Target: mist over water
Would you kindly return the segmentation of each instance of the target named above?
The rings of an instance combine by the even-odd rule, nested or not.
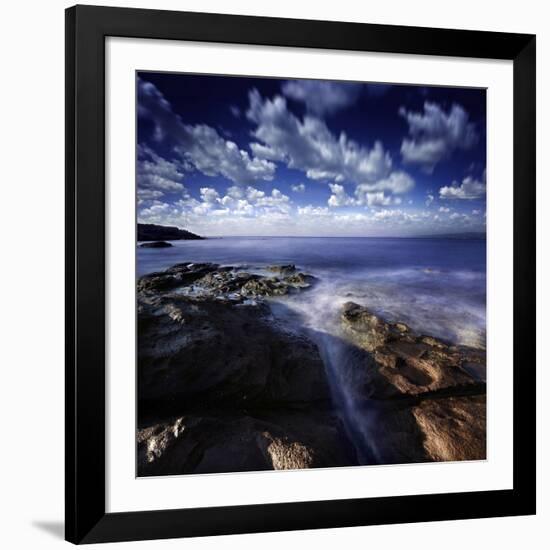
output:
[[[317,277],[320,281],[312,290],[282,299],[287,306],[301,316],[302,322],[311,329],[337,335],[337,316],[342,304],[349,300],[368,307],[388,320],[406,322],[415,331],[435,336],[454,343],[484,347],[486,338],[486,244],[483,240],[389,238],[302,238],[237,237],[192,241],[174,241],[172,249],[137,249],[137,276],[167,268],[179,262],[212,262],[224,265],[246,265],[250,271],[259,271],[271,264],[294,264],[301,270]]]

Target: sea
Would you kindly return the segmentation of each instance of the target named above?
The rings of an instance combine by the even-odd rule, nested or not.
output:
[[[294,264],[299,270],[316,277],[319,282],[310,290],[272,301],[275,315],[292,312],[304,326],[319,331],[337,332],[339,311],[344,303],[350,301],[366,306],[386,320],[404,322],[417,332],[438,337],[452,343],[485,348],[486,338],[486,240],[480,239],[435,238],[260,237],[228,237],[186,241],[172,241],[173,247],[156,249],[137,248],[137,276],[165,269],[180,262],[211,262],[223,265],[244,266],[248,271],[261,273],[267,266],[277,264]]]

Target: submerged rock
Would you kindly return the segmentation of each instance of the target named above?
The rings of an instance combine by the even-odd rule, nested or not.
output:
[[[139,247],[142,248],[166,248],[174,246],[170,243],[163,241],[156,241],[154,242],[145,242],[140,244]]]

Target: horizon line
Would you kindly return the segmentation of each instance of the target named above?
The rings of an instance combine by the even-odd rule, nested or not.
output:
[[[226,235],[198,235],[206,238],[287,238],[418,238],[457,237],[471,235],[476,235],[486,237],[486,232],[466,232],[462,233],[444,233],[430,234],[408,235]]]

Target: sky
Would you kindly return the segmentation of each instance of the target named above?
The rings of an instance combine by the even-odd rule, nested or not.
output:
[[[137,76],[137,184],[138,222],[177,226],[205,236],[408,236],[485,231],[486,201],[486,90],[354,82],[140,72]]]

